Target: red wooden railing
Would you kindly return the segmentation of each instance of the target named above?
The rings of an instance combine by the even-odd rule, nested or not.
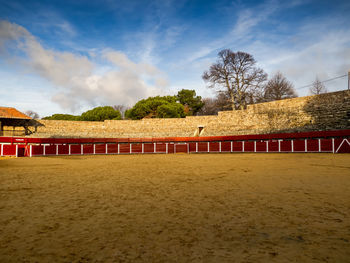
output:
[[[225,136],[195,137],[177,137],[155,138],[46,138],[16,137],[0,137],[0,156],[31,156],[64,155],[101,154],[118,154],[173,153],[200,153],[241,152],[255,152],[259,153],[276,152],[320,152],[343,153],[350,153],[350,130],[340,130],[336,131],[324,131],[293,133],[265,134],[253,135]]]

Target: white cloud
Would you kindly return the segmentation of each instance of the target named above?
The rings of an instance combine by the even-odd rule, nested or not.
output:
[[[229,48],[235,51],[240,50],[252,54],[258,62],[258,65],[271,75],[280,70],[298,88],[312,83],[316,76],[323,80],[346,74],[350,67],[350,29],[344,27],[348,20],[340,17],[335,20],[322,17],[317,18],[313,17],[303,18],[303,23],[294,23],[292,29],[290,24],[276,23],[273,16],[287,9],[306,3],[302,1],[293,1],[288,4],[268,1],[253,9],[240,9],[236,22],[230,29],[223,33],[221,38],[207,42],[197,42],[187,58],[173,65],[174,70],[186,69],[183,74],[191,74],[197,77],[189,77],[188,81],[197,79],[197,87],[203,87],[204,83],[198,78],[216,59],[218,50]],[[347,88],[347,78],[327,82],[326,86],[330,92]],[[274,25],[278,28],[268,31],[259,29],[262,24]],[[297,90],[300,96],[308,95],[308,88]],[[173,84],[179,86],[178,81]]]
[[[328,24],[326,21],[322,23],[313,23],[301,29],[295,37],[298,41],[292,44],[287,39],[283,41],[276,41],[276,43],[269,43],[257,42],[247,47],[250,52],[256,55],[260,64],[270,75],[279,70],[289,79],[293,82],[298,91],[299,95],[303,96],[308,94],[308,88],[298,89],[312,83],[317,76],[322,80],[324,80],[346,74],[350,67],[350,29],[340,29]],[[326,87],[331,91],[346,89],[346,78],[326,83]]]
[[[82,105],[87,103],[91,105],[104,104],[125,104],[130,105],[142,98],[162,93],[162,89],[167,85],[165,74],[152,65],[145,63],[135,63],[128,58],[123,52],[111,50],[98,52],[101,59],[112,63],[111,69],[102,73],[95,73],[99,71],[95,63],[84,56],[67,52],[61,52],[45,49],[34,36],[29,33],[26,29],[18,25],[4,21],[0,21],[0,44],[2,48],[8,47],[7,43],[16,43],[16,51],[19,50],[25,54],[24,64],[27,69],[49,81],[58,89],[58,93],[53,96],[52,100],[60,105],[63,109],[78,110]]]

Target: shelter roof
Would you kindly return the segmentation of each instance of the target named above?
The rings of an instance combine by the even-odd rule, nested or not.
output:
[[[0,107],[0,118],[15,119],[32,119],[30,117],[14,108],[10,107]]]

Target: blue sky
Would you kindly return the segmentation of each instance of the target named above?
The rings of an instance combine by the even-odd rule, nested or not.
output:
[[[281,71],[294,85],[300,96],[308,95],[308,89],[302,87],[313,82],[316,76],[323,80],[346,74],[350,67],[350,1],[187,1],[183,0],[143,1],[29,1],[0,1],[0,105],[16,107],[22,111],[33,110],[44,116],[59,112],[78,114],[94,106],[123,104],[131,105],[140,99],[156,95],[175,94],[182,88],[193,89],[203,97],[211,97],[215,93],[207,88],[200,76],[216,59],[217,53],[225,47],[235,51],[244,51],[253,55],[259,65],[271,76],[277,71]],[[326,84],[329,91],[347,89],[347,78],[342,78]]]

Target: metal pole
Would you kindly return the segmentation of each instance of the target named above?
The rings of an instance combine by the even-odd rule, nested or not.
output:
[[[350,69],[348,72],[348,90],[350,90]]]

